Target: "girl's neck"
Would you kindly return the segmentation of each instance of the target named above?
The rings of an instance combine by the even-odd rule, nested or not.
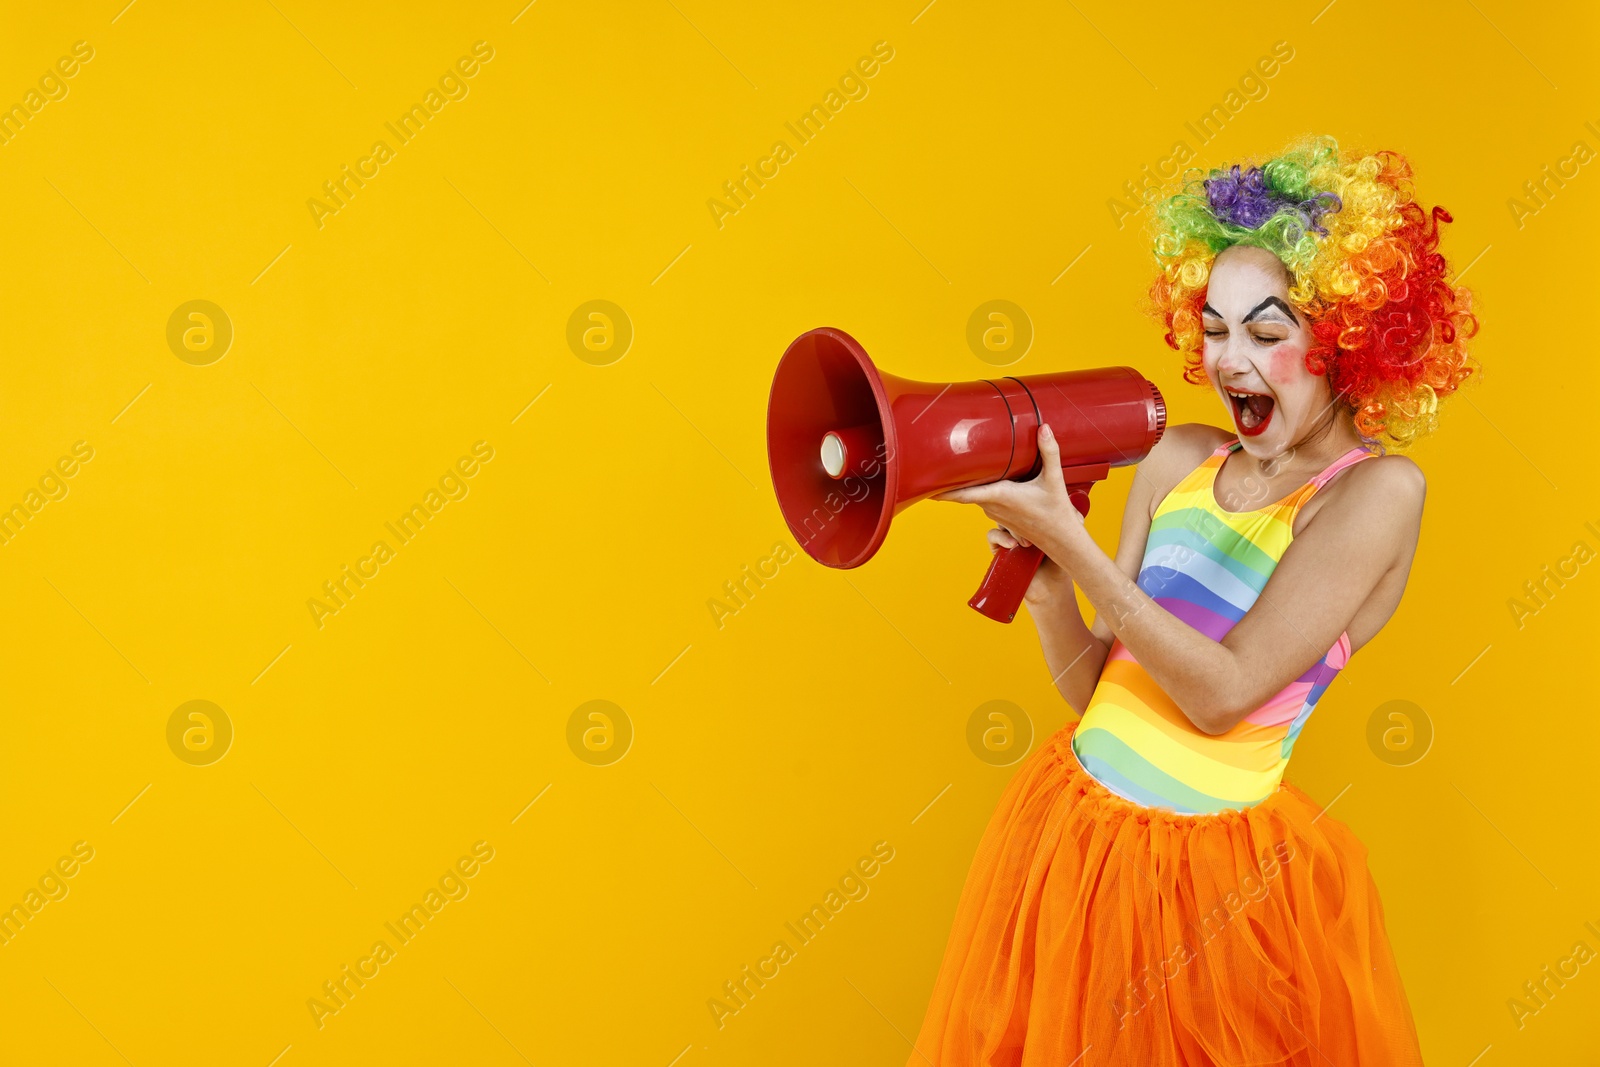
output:
[[[1243,454],[1234,460],[1245,472],[1272,482],[1308,479],[1353,449],[1365,446],[1354,426],[1353,412],[1343,411],[1332,418],[1312,428],[1295,443],[1278,455],[1262,459],[1250,454],[1248,442],[1238,451]]]

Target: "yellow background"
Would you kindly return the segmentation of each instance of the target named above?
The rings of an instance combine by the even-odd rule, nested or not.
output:
[[[715,4],[705,0],[367,5],[112,1],[11,12],[0,46],[0,103],[18,100],[80,39],[95,55],[0,153],[7,238],[0,262],[0,499],[16,503],[80,439],[95,455],[0,553],[5,709],[0,902],[19,901],[77,840],[95,855],[0,953],[8,1061],[101,1064],[595,1063],[640,1065],[898,1063],[909,1055],[973,847],[1011,770],[980,763],[965,742],[972,710],[999,698],[1026,708],[1038,740],[1067,721],[1026,620],[1002,628],[964,606],[987,560],[978,510],[930,503],[902,515],[877,559],[847,574],[798,556],[719,629],[707,603],[788,536],[766,477],[763,429],[770,372],[791,338],[824,323],[851,331],[889,372],[933,381],[993,376],[964,342],[970,311],[996,297],[1026,308],[1037,339],[1012,374],[1131,363],[1165,390],[1175,422],[1224,420],[1212,396],[1190,386],[1137,304],[1152,270],[1137,218],[1118,230],[1106,202],[1183,138],[1206,167],[1272,151],[1306,130],[1411,156],[1424,201],[1453,211],[1444,249],[1480,298],[1483,377],[1445,405],[1442,431],[1415,452],[1431,483],[1419,559],[1399,615],[1353,662],[1306,730],[1289,775],[1366,841],[1429,1063],[1577,1064],[1600,1016],[1600,964],[1589,964],[1519,1030],[1506,1004],[1600,925],[1591,664],[1600,576],[1592,562],[1519,630],[1506,602],[1600,526],[1593,462],[1593,256],[1600,174],[1591,162],[1521,225],[1506,203],[1581,140],[1600,150],[1593,7],[1483,1],[1430,7],[1343,0],[1235,9],[1113,4]],[[879,840],[896,850],[870,888],[720,1030],[705,1006]],[[496,850],[469,886],[320,1030],[306,1005],[479,840]],[[479,440],[495,458],[322,629],[305,606]],[[878,40],[895,54],[822,133],[720,229],[705,202],[758,158]],[[495,57],[320,230],[306,204],[481,39]],[[1422,707],[1437,736],[1420,763],[1390,767],[1365,742],[1372,710],[1398,698]],[[236,335],[220,362],[192,367],[166,346],[168,316],[195,298],[223,307]],[[624,359],[596,367],[568,350],[567,318],[594,298],[623,307],[636,334]],[[222,707],[236,734],[224,759],[191,767],[166,745],[168,717],[196,698]],[[610,767],[581,763],[565,740],[573,709],[600,698],[624,709],[633,747]],[[1185,130],[1280,40],[1295,55],[1208,145]],[[1110,549],[1131,473],[1100,488],[1089,526]]]

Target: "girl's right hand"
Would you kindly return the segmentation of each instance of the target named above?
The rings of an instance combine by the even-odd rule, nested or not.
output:
[[[1056,600],[1063,595],[1072,596],[1072,582],[1064,569],[1047,556],[1042,561],[1024,597],[1024,603],[1036,606]],[[987,538],[992,551],[1017,547],[1026,547],[1026,543],[1001,526],[987,531]]]

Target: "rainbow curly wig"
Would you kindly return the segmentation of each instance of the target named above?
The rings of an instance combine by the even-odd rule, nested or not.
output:
[[[1289,298],[1309,319],[1314,340],[1305,358],[1310,373],[1327,376],[1332,391],[1352,411],[1358,435],[1381,449],[1385,441],[1402,449],[1436,427],[1438,401],[1456,390],[1475,368],[1464,342],[1478,331],[1470,290],[1450,284],[1444,257],[1438,253],[1439,224],[1453,219],[1442,206],[1427,212],[1415,201],[1412,167],[1402,155],[1389,151],[1343,158],[1333,138],[1306,139],[1262,164],[1213,170],[1203,179],[1194,168],[1185,175],[1181,191],[1157,202],[1154,252],[1162,272],[1151,287],[1152,312],[1167,325],[1166,343],[1185,356],[1185,381],[1208,384],[1202,361],[1202,311],[1212,264],[1223,249],[1240,244],[1259,246],[1276,254],[1290,272]]]

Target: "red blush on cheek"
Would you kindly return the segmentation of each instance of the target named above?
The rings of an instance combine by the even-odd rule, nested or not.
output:
[[[1272,351],[1269,358],[1270,372],[1268,376],[1275,386],[1286,386],[1292,384],[1299,378],[1309,374],[1304,365],[1303,357],[1281,345]]]

